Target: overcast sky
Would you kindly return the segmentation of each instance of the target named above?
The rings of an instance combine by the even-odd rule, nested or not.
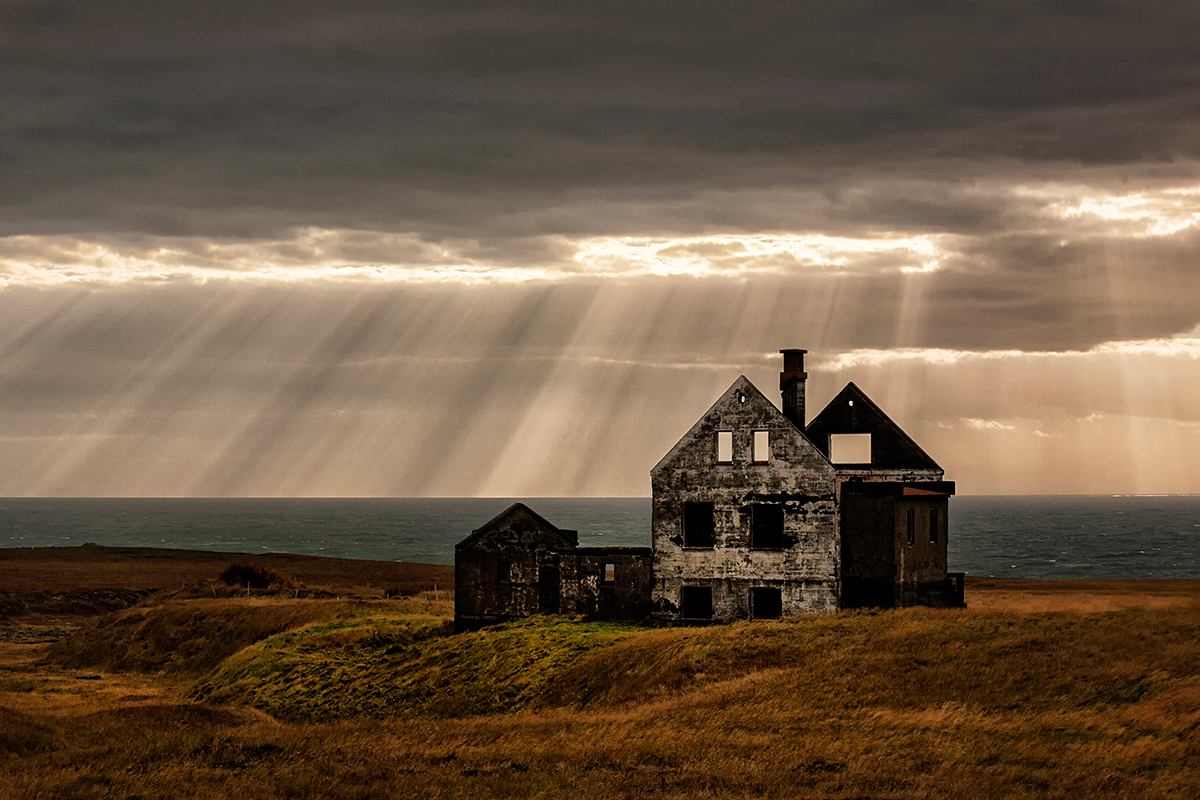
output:
[[[962,493],[1200,493],[1200,5],[1193,0],[698,2],[218,2],[0,1],[0,495],[496,496],[648,495],[650,468],[741,373],[776,400],[781,347],[809,349],[809,417],[852,379],[943,465]]]

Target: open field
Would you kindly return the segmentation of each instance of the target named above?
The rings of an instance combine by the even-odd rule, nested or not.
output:
[[[221,597],[178,585],[108,613],[10,615],[0,626],[0,798],[299,797],[799,797],[832,798],[1023,797],[1200,798],[1200,581],[1045,581],[969,580],[966,611],[908,610],[669,630],[544,618],[458,635],[449,634],[450,603],[428,596],[418,582],[401,600],[341,588],[343,599],[297,599],[291,592]],[[68,589],[92,591],[81,566]],[[135,582],[108,589],[142,590]]]

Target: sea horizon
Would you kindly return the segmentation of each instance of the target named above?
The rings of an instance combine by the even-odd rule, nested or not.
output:
[[[453,564],[455,544],[515,502],[523,502],[559,528],[578,530],[580,546],[650,547],[652,502],[650,497],[463,497],[441,498],[357,497],[310,498],[306,497],[0,497],[0,548],[71,547],[87,544],[243,553],[277,552],[371,560]],[[1082,495],[962,495],[950,502],[948,546],[949,570],[980,576],[1031,578],[1121,578],[1154,577],[1200,578],[1200,495],[1128,494]]]

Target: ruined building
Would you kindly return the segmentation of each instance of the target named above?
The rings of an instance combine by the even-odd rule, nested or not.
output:
[[[456,547],[456,618],[462,628],[538,613],[578,613],[600,618],[694,621],[774,617],[867,606],[962,605],[962,575],[947,573],[947,509],[955,484],[944,480],[944,471],[854,383],[849,384],[806,426],[804,350],[785,350],[781,376],[782,412],[745,377],[739,377],[652,470],[652,548],[578,548],[575,531],[561,531],[519,503],[473,533]]]
[[[522,503],[516,503],[456,545],[455,572],[455,607],[456,627],[461,630],[542,613],[582,614],[591,618],[641,620],[650,615],[651,548],[578,548],[576,531],[559,529]]]

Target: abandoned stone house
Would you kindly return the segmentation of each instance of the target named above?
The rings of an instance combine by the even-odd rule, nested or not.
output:
[[[579,548],[575,531],[561,531],[522,504],[514,505],[476,531],[456,547],[456,622],[463,629],[538,613],[575,613],[597,618],[677,622],[766,618],[868,606],[962,605],[962,574],[947,573],[947,510],[955,486],[936,463],[855,384],[849,383],[806,425],[804,350],[783,350],[782,411],[741,375],[652,470],[651,548]]]

